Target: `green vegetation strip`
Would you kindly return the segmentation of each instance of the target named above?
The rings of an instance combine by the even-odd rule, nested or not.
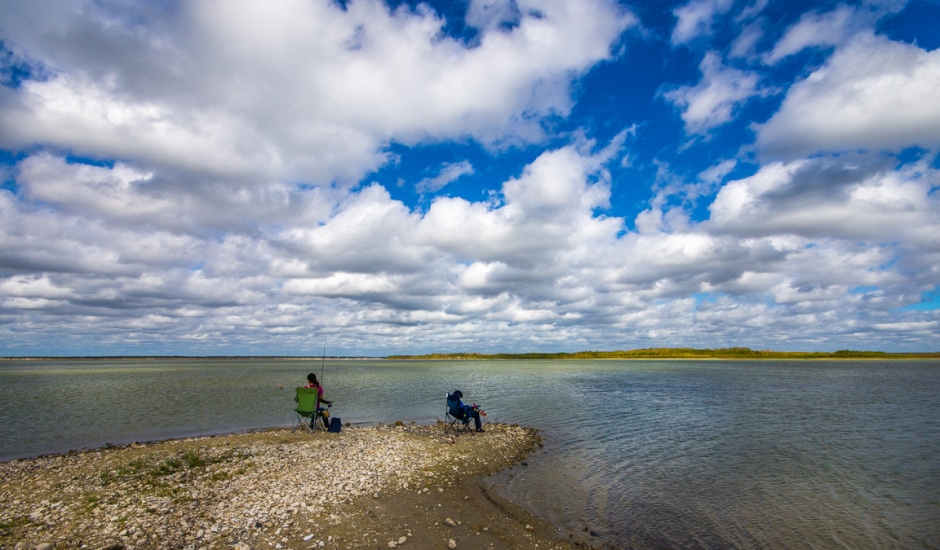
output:
[[[414,356],[410,355],[394,355],[386,358],[394,360],[567,360],[592,359],[940,359],[940,352],[914,353],[891,353],[876,351],[864,351],[842,350],[831,352],[785,352],[766,350],[755,350],[745,347],[733,347],[716,349],[672,348],[651,348],[632,350],[606,351],[586,351],[570,353],[524,353],[520,354],[440,353]]]

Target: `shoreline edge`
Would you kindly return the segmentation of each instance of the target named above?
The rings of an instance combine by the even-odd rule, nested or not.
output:
[[[445,435],[441,423],[428,425],[406,425],[345,428],[340,434],[292,432],[285,428],[105,447],[0,463],[0,548],[14,550],[51,550],[57,548],[99,548],[135,550],[171,548],[227,548],[236,550],[338,548],[447,548],[451,549],[592,548],[573,533],[565,533],[503,496],[485,478],[508,469],[525,467],[525,459],[542,446],[537,430],[508,424],[488,424],[486,433],[456,437]]]

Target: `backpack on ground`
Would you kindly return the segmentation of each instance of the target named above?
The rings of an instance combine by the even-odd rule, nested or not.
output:
[[[329,427],[328,428],[328,432],[333,433],[340,433],[342,425],[341,421],[338,417],[333,417],[330,421]]]

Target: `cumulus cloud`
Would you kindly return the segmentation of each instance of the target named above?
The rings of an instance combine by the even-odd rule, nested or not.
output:
[[[789,89],[780,109],[767,123],[759,126],[757,143],[761,150],[770,155],[805,155],[820,151],[841,151],[863,149],[896,151],[912,145],[930,149],[940,146],[940,102],[935,101],[936,91],[940,86],[940,50],[926,51],[914,45],[895,42],[881,36],[862,32],[838,50],[826,64]]]
[[[319,354],[324,340],[340,353],[365,354],[459,350],[514,351],[665,346],[924,349],[936,341],[937,312],[907,310],[940,282],[938,172],[929,159],[902,162],[876,153],[829,153],[846,149],[936,148],[936,54],[867,33],[844,37],[827,63],[789,89],[779,111],[755,131],[764,164],[753,165],[748,142],[739,153],[644,159],[639,139],[650,125],[642,120],[603,144],[568,122],[580,77],[611,56],[624,30],[638,22],[612,1],[474,0],[467,5],[466,32],[460,39],[442,33],[446,22],[428,6],[390,8],[378,0],[316,1],[144,4],[105,2],[5,3],[0,28],[7,59],[30,69],[0,87],[0,145],[8,161],[0,194],[0,350],[5,354],[76,353]],[[701,60],[701,82],[658,93],[681,111],[683,125],[657,137],[703,136],[736,119],[742,105],[761,92],[759,74],[728,66],[711,51]],[[416,184],[422,207],[406,202],[415,195],[374,171],[411,144],[448,147],[473,143],[482,160],[435,163]],[[696,0],[676,10],[677,25],[663,52],[711,33],[732,2]],[[487,183],[481,201],[446,195],[447,186],[463,176],[508,173]],[[798,32],[834,14],[807,15],[776,46],[777,60],[813,43]],[[752,25],[729,52],[751,57],[763,28]],[[519,164],[484,172],[484,163],[511,157]],[[759,0],[736,20],[743,23],[766,6]],[[653,183],[636,175],[659,168]]]
[[[863,159],[848,163],[825,157],[820,159],[770,163],[752,176],[730,182],[721,189],[710,208],[711,214],[709,224],[720,230],[748,237],[792,234],[811,239],[823,237],[853,240],[867,240],[889,239],[911,243],[919,241],[927,245],[920,236],[938,224],[937,201],[931,191],[940,177],[940,173],[919,163],[897,170],[883,162],[873,162]]]
[[[293,0],[269,6],[250,1],[189,3],[175,8],[134,10],[93,3],[65,10],[50,20],[28,9],[13,9],[0,28],[3,34],[14,38],[19,57],[40,65],[49,78],[25,81],[19,89],[5,89],[0,112],[0,146],[17,149],[41,143],[96,157],[128,159],[151,168],[180,170],[225,179],[354,183],[387,160],[382,148],[390,141],[413,143],[420,140],[471,137],[487,144],[541,139],[540,117],[567,113],[571,106],[570,85],[572,76],[609,57],[612,42],[636,19],[606,0],[541,4],[535,15],[525,3],[514,28],[484,28],[477,44],[470,47],[440,33],[445,21],[425,6],[391,9],[378,0],[357,0],[342,8],[334,2]],[[141,17],[153,17],[146,28],[134,23]]]
[[[3,237],[0,255],[9,271],[19,261],[24,271],[6,278],[0,286],[0,316],[8,326],[41,323],[28,337],[38,342],[77,319],[95,320],[86,328],[72,325],[69,334],[100,334],[97,341],[190,343],[205,352],[219,346],[247,352],[268,338],[285,349],[305,350],[304,333],[328,334],[337,347],[354,351],[369,340],[372,352],[404,346],[453,347],[463,340],[484,351],[526,343],[569,349],[573,341],[587,347],[603,347],[604,336],[618,331],[637,343],[699,345],[803,342],[806,323],[826,323],[830,333],[852,342],[850,321],[873,323],[886,312],[918,298],[908,291],[858,293],[857,288],[928,288],[940,259],[938,206],[931,190],[937,182],[937,171],[921,163],[894,170],[890,165],[860,161],[851,169],[831,158],[768,164],[752,176],[722,184],[735,165],[725,160],[702,172],[697,186],[720,186],[705,223],[686,221],[627,232],[624,219],[603,214],[611,199],[608,165],[618,159],[624,145],[619,141],[599,150],[591,142],[579,142],[544,152],[486,202],[438,196],[424,214],[412,211],[377,184],[352,194],[324,221],[295,219],[289,226],[257,226],[255,232],[227,232],[223,237],[176,235],[87,214],[52,213],[41,206],[31,207],[2,192]],[[113,186],[135,178],[116,165]],[[677,207],[662,203],[660,215],[668,218]],[[22,261],[46,261],[26,268]]]
[[[687,133],[705,135],[712,129],[728,122],[733,118],[734,110],[750,98],[760,93],[758,89],[759,76],[755,74],[724,66],[718,54],[714,52],[708,52],[700,64],[702,79],[697,85],[680,87],[663,93],[664,97],[682,110],[681,115]]]
[[[538,285],[553,285],[565,266],[591,255],[590,248],[613,238],[622,225],[620,220],[595,217],[594,210],[608,204],[609,188],[597,156],[580,154],[575,147],[568,147],[539,156],[518,178],[504,182],[501,202],[496,204],[471,203],[459,198],[438,198],[422,221],[418,237],[424,242],[468,264],[466,279],[475,291],[494,295],[506,291],[518,294],[538,294],[541,290]],[[590,176],[601,176],[595,184],[587,182]]]

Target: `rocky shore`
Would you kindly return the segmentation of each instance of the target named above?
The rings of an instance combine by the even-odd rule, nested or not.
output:
[[[489,424],[485,433],[452,438],[444,435],[441,426],[385,426],[345,429],[339,434],[303,434],[284,429],[116,447],[0,463],[0,550],[69,548],[116,549],[211,548],[247,549],[376,548],[573,548],[581,545],[563,539],[551,526],[498,495],[481,479],[521,462],[541,444],[536,431],[515,425]]]

